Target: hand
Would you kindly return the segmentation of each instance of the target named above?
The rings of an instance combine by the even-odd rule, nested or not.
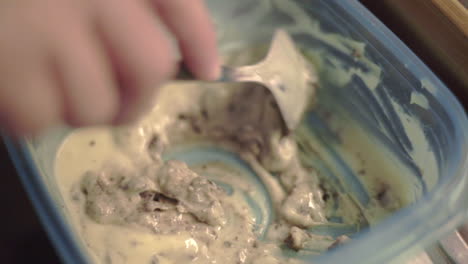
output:
[[[178,63],[169,38],[162,25],[166,26],[178,41],[185,63],[195,76],[202,79],[216,79],[219,74],[219,69],[215,33],[202,0],[43,0],[39,1],[23,0],[5,0],[0,2],[0,124],[16,135],[33,134],[61,121],[77,126],[82,126],[125,122],[133,119],[150,104],[157,87],[175,74]]]

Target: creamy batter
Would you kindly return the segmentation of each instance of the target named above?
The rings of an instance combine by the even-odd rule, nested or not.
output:
[[[307,232],[312,228],[330,226],[329,218],[339,217],[346,223],[364,227],[371,220],[349,196],[340,193],[320,178],[314,168],[301,162],[301,155],[308,155],[298,150],[298,145],[306,139],[300,132],[292,134],[285,131],[273,98],[264,88],[253,86],[201,86],[197,84],[179,84],[163,87],[154,111],[135,126],[116,129],[98,128],[75,131],[65,142],[57,158],[56,171],[58,182],[74,223],[97,263],[293,263],[299,260],[284,257],[284,250],[288,249],[298,254],[318,254],[349,240],[346,235],[335,237]],[[257,185],[242,169],[215,161],[189,166],[184,162],[165,158],[166,153],[205,145],[214,145],[236,154],[250,166],[267,190],[268,197],[263,197]],[[387,205],[378,207],[385,211],[391,211],[401,207],[400,202],[389,193],[380,194]],[[256,208],[252,208],[251,200],[257,201]],[[261,211],[262,220],[254,211]]]
[[[297,251],[305,247],[320,251],[325,249],[307,242],[313,238],[303,229],[326,222],[325,206],[315,173],[312,169],[305,169],[300,165],[294,140],[283,132],[283,125],[272,97],[267,91],[259,87],[198,87],[180,85],[165,87],[159,97],[161,102],[149,118],[136,127],[113,131],[108,129],[81,131],[74,134],[65,143],[57,162],[57,175],[70,175],[71,179],[65,184],[61,184],[64,193],[70,194],[71,205],[81,222],[85,239],[99,259],[116,263],[132,263],[143,258],[145,262],[170,263],[188,262],[199,263],[266,263],[280,263],[282,243]],[[213,142],[237,153],[246,160],[264,181],[273,201],[273,209],[278,216],[273,227],[267,232],[265,242],[260,240],[266,229],[266,223],[258,223],[242,193],[248,193],[253,197],[258,196],[252,185],[243,180],[242,172],[213,162],[190,168],[184,162],[174,160],[164,161],[162,156],[165,149],[185,143],[202,141]],[[97,238],[98,232],[88,230],[91,222],[93,227],[120,227],[127,232],[139,232],[157,237],[166,236],[179,241],[180,245],[167,249],[158,249],[157,244],[140,243],[138,238],[116,242],[113,232]],[[146,255],[140,252],[136,255],[127,252],[140,245],[144,247],[153,247]],[[229,184],[234,190],[222,189],[207,176]],[[320,237],[325,243],[325,248],[336,241],[329,237]],[[122,250],[116,243],[120,245],[127,243],[130,249]],[[279,177],[273,178],[271,172],[277,173]],[[69,170],[72,163],[76,170]],[[184,104],[185,100],[194,100]]]

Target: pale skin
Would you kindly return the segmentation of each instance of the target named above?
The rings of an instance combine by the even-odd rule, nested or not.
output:
[[[15,136],[36,134],[62,121],[74,126],[83,126],[126,123],[134,120],[150,106],[158,87],[173,77],[179,65],[168,37],[160,25],[165,25],[178,42],[184,63],[196,77],[206,80],[216,79],[219,74],[219,61],[217,52],[215,32],[211,20],[202,0],[1,0],[0,4],[0,126]]]

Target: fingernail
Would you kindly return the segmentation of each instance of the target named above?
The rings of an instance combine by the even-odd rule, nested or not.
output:
[[[214,81],[219,79],[221,74],[221,68],[220,61],[218,57],[215,57],[211,63],[205,67],[204,76],[203,76],[205,80],[210,81]]]
[[[150,112],[154,105],[155,99],[158,93],[154,93],[156,94],[149,95],[145,98],[135,103],[135,99],[131,100],[129,98],[123,97],[123,100],[121,102],[121,108],[118,115],[113,121],[113,125],[118,125],[133,124],[138,122],[142,118],[149,112]]]
[[[114,125],[122,125],[135,123],[146,113],[146,109],[142,107],[136,108],[137,109],[132,109],[129,107],[125,107],[113,122]]]
[[[209,76],[210,78],[210,80],[216,80],[220,79],[221,75],[221,67],[218,62],[218,64],[216,64],[216,67],[214,67]]]

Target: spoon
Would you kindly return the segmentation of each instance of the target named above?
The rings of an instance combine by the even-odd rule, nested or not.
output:
[[[264,59],[258,63],[253,65],[238,67],[221,66],[222,70],[221,77],[214,82],[245,82],[256,83],[270,90],[273,95],[278,106],[283,120],[287,128],[291,131],[295,129],[300,122],[303,114],[307,107],[310,98],[313,94],[317,80],[317,75],[314,67],[302,55],[296,47],[292,39],[285,30],[278,29],[275,33],[268,53]],[[176,80],[195,80],[186,70],[182,70],[176,78]]]

